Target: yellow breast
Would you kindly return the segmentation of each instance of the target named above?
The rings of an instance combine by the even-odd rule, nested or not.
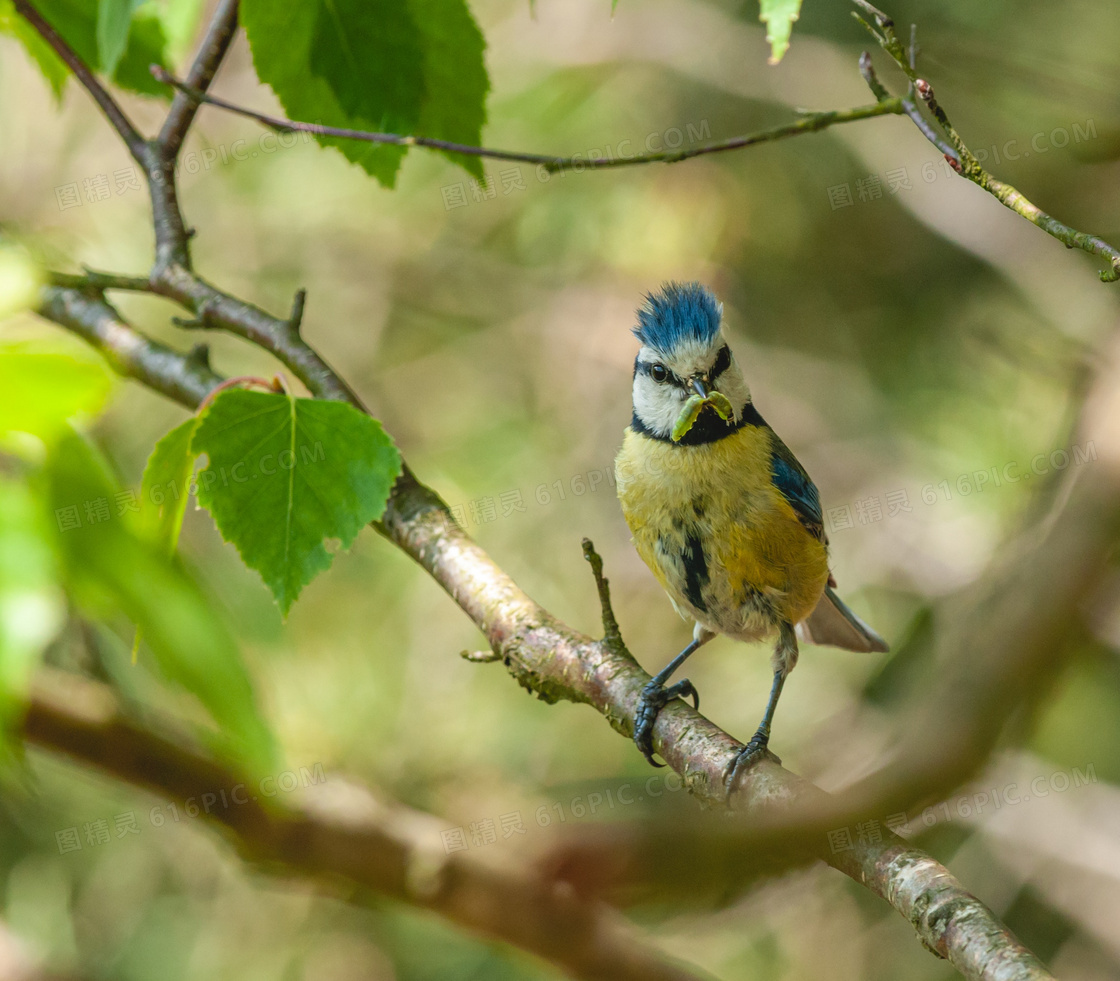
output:
[[[747,424],[725,438],[710,443],[684,446],[645,437],[628,429],[615,464],[618,496],[637,549],[681,613],[713,630],[748,641],[769,632],[781,619],[795,624],[812,612],[829,577],[826,547],[803,527],[791,505],[772,483],[770,430]]]

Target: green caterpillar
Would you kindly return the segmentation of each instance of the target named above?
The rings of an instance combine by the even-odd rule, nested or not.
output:
[[[696,394],[692,395],[686,402],[671,431],[671,439],[675,442],[679,442],[690,430],[704,407],[709,404],[724,421],[729,420],[733,415],[733,408],[726,396],[717,391],[713,391],[706,397]]]

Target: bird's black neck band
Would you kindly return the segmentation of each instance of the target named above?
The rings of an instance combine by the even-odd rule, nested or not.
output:
[[[657,433],[648,428],[635,411],[632,416],[631,428],[634,432],[651,439],[680,446],[693,446],[715,442],[732,434],[745,426],[766,426],[765,422],[752,403],[747,401],[742,410],[739,421],[724,420],[709,406],[702,410],[690,429],[679,441],[673,441],[669,435]]]

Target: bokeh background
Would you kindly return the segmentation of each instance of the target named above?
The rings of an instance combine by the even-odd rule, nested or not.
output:
[[[541,178],[532,166],[487,162],[487,188],[441,157],[412,152],[391,192],[334,153],[204,108],[183,155],[182,196],[200,273],[272,311],[286,310],[297,287],[310,291],[304,333],[375,409],[417,473],[456,507],[467,528],[533,597],[572,625],[595,633],[599,614],[579,539],[591,536],[605,560],[625,638],[647,669],[657,670],[690,636],[630,546],[608,474],[628,416],[633,310],[665,278],[704,280],[723,298],[728,332],[760,408],[820,485],[841,592],[897,646],[930,602],[973,581],[1030,508],[1043,469],[1093,465],[1092,448],[1069,445],[1081,385],[1095,346],[1120,325],[1120,287],[1099,284],[1093,259],[1067,250],[952,173],[906,119],[888,117],[695,162]],[[188,512],[181,551],[234,622],[292,772],[344,772],[443,818],[471,850],[511,854],[543,848],[556,825],[583,821],[590,793],[602,797],[596,816],[622,820],[676,799],[669,783],[587,708],[532,700],[497,666],[460,659],[484,641],[434,582],[371,531],[307,589],[286,622],[204,512]],[[33,751],[27,775],[0,799],[2,917],[57,968],[122,979],[532,979],[554,976],[537,962],[390,903],[362,906],[243,868],[220,835],[198,820],[171,820],[166,804]],[[754,0],[621,0],[613,17],[607,0],[475,0],[493,85],[486,144],[540,152],[616,154],[729,137],[789,119],[793,112],[871,102],[855,62],[869,40],[842,3],[807,0],[786,60],[771,68]],[[1065,979],[1120,979],[1120,625],[1104,616],[1098,637],[1061,668],[1033,714],[1017,720],[967,799],[1016,783],[1020,803],[974,814],[957,799],[907,818],[912,837],[947,865]],[[1100,2],[896,2],[888,10],[900,24],[918,21],[924,69],[960,131],[993,171],[1071,225],[1120,239],[1120,15]],[[59,105],[12,41],[0,38],[0,221],[53,269],[146,270],[152,241],[146,195],[113,180],[131,161],[75,84]],[[924,950],[893,909],[822,866],[762,883],[718,909],[636,911],[666,950],[726,978],[940,979],[955,973]],[[906,675],[884,657],[808,648],[782,699],[773,745],[788,766],[831,789],[871,769],[884,752],[892,699]],[[767,651],[718,639],[689,665],[708,716],[740,737],[754,730],[770,682]],[[133,487],[154,441],[184,413],[134,384],[121,384],[95,435]],[[60,667],[107,672],[124,688],[153,698],[146,665],[129,667],[125,626],[99,634],[95,664],[77,636],[61,636],[48,655]],[[238,102],[276,110],[240,39],[215,91]],[[141,832],[60,854],[55,832],[133,811]],[[170,326],[168,304],[121,296],[119,307],[148,332],[182,348],[197,340]],[[208,336],[215,366],[230,374],[276,369],[236,339]],[[27,314],[3,324],[7,336],[57,335]],[[83,181],[108,175],[112,196],[88,202]],[[141,123],[158,120],[158,103],[125,99]],[[517,813],[527,832],[504,838],[502,816]],[[58,189],[77,184],[81,204],[62,207]],[[900,79],[878,56],[884,81]]]

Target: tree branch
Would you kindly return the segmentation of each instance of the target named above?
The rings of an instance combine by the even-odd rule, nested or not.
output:
[[[436,818],[400,806],[375,801],[367,791],[334,783],[343,792],[332,796],[330,782],[300,807],[273,801],[267,808],[253,797],[233,806],[212,808],[208,816],[234,833],[234,843],[244,857],[273,871],[272,865],[325,882],[347,882],[440,915],[467,930],[509,943],[587,981],[697,981],[697,976],[645,946],[623,919],[603,904],[580,899],[573,891],[524,872],[485,864],[467,855],[448,855],[432,847],[439,841]],[[93,766],[117,778],[183,802],[241,786],[241,777],[209,758],[122,716],[107,689],[68,675],[38,689],[24,718],[23,733],[30,742]]]
[[[1013,186],[996,178],[983,167],[952,125],[944,110],[934,97],[932,86],[917,74],[914,36],[908,49],[895,33],[893,20],[865,0],[852,0],[875,21],[875,26],[853,12],[853,16],[868,30],[885,52],[891,56],[908,78],[912,94],[916,93],[929,109],[947,139],[942,139],[922,116],[912,101],[903,108],[926,138],[941,151],[956,172],[994,196],[1005,206],[1066,245],[1108,259],[1110,267],[1098,273],[1102,282],[1120,282],[1120,250],[1097,236],[1073,229],[1037,207]],[[866,53],[861,58],[861,73],[880,101],[893,99],[868,70],[870,59]]]
[[[245,108],[197,90],[190,83],[178,79],[159,66],[153,65],[151,69],[153,76],[194,100],[256,121],[279,132],[304,132],[315,135],[381,144],[410,147],[414,146],[475,157],[541,165],[548,173],[616,168],[657,162],[674,163],[704,155],[738,149],[825,129],[831,126],[889,114],[900,114],[905,111],[901,99],[878,100],[875,104],[850,109],[807,113],[796,121],[753,133],[685,150],[653,152],[626,157],[588,159],[486,148],[419,136],[357,130],[290,120]]]
[[[210,369],[203,347],[188,355],[179,353],[144,336],[125,321],[115,309],[98,293],[60,286],[47,286],[41,291],[40,314],[74,332],[102,353],[110,365],[121,375],[135,379],[166,396],[191,408],[196,407],[216,385],[222,381],[222,377]]]
[[[191,92],[205,93],[212,81],[232,42],[238,23],[238,0],[220,0],[187,77],[184,89],[176,91],[170,110],[157,139],[160,154],[164,160],[174,161],[201,103]]]

